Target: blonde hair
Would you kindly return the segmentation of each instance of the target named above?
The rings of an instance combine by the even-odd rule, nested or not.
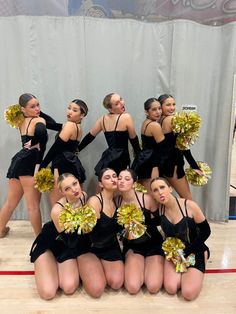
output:
[[[60,191],[61,191],[61,187],[62,183],[65,179],[69,177],[73,177],[73,178],[77,179],[73,174],[69,173],[64,173],[60,175],[57,180],[57,186]]]
[[[111,103],[111,99],[114,94],[115,93],[111,93],[107,95],[106,95],[103,101],[103,106],[107,109],[111,109],[112,105]]]

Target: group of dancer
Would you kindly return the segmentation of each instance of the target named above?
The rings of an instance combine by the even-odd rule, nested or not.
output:
[[[156,293],[163,287],[170,294],[175,294],[180,289],[185,300],[194,300],[201,291],[206,262],[209,257],[209,249],[204,243],[210,234],[210,227],[198,205],[193,202],[189,186],[184,173],[184,156],[195,171],[202,174],[189,149],[182,151],[175,147],[176,136],[173,132],[171,122],[175,109],[175,99],[166,93],[158,98],[151,98],[144,102],[145,119],[141,128],[142,149],[130,114],[126,112],[124,100],[116,93],[111,93],[104,98],[103,105],[109,112],[97,120],[89,133],[82,138],[81,120],[88,114],[88,107],[84,101],[76,99],[69,104],[67,110],[67,121],[62,125],[41,111],[38,99],[33,94],[22,94],[19,100],[24,119],[19,128],[23,147],[13,158],[7,174],[9,181],[7,198],[0,212],[0,238],[5,237],[9,231],[7,224],[19,202],[24,195],[30,221],[36,237],[31,249],[30,256],[35,268],[36,285],[40,296],[48,300],[54,298],[59,287],[67,294],[72,294],[79,288],[80,279],[86,292],[96,298],[102,295],[106,285],[116,290],[120,289],[123,285],[130,294],[137,294],[144,283],[149,293]],[[81,185],[86,179],[86,173],[77,153],[91,143],[100,132],[104,132],[108,147],[103,153],[95,168],[100,193],[88,198],[87,193],[82,190]],[[66,202],[74,208],[88,203],[96,212],[97,223],[91,232],[79,234],[75,232],[70,234],[61,229],[59,218]],[[117,211],[123,204],[134,204],[142,210],[146,228],[145,234],[135,240],[127,238],[117,220]],[[40,194],[35,187],[34,177],[38,170],[50,165],[53,173],[55,185],[49,195],[52,208],[51,213],[52,220],[42,226],[40,210]],[[185,258],[191,253],[195,253],[195,265],[190,266],[185,273],[177,273],[171,261],[166,260],[162,249],[163,237],[177,237],[185,243]],[[47,140],[47,128],[58,131],[55,141],[44,158]],[[135,186],[137,180],[147,188],[147,193],[136,191]],[[130,141],[136,157],[131,163],[128,146]],[[174,197],[172,188],[178,193],[179,197]]]

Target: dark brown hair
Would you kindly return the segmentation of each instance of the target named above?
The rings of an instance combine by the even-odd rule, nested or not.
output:
[[[85,116],[86,116],[88,112],[88,108],[86,103],[83,101],[79,99],[75,99],[71,102],[74,103],[79,106],[81,111],[84,115]]]
[[[160,95],[158,98],[158,100],[161,105],[162,106],[166,99],[171,98],[175,99],[174,98],[172,95],[168,94],[162,94],[164,95]]]

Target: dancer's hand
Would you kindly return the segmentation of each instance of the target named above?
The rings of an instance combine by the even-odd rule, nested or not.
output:
[[[39,151],[40,149],[39,143],[35,144],[36,145],[31,146],[31,140],[30,140],[24,144],[24,148],[27,149],[32,149],[37,148]]]
[[[197,174],[200,176],[204,175],[204,172],[202,170],[198,169],[193,169],[196,173]]]

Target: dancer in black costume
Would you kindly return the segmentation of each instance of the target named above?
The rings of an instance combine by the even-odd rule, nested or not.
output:
[[[88,200],[88,204],[94,208],[97,214],[97,224],[89,235],[92,243],[90,251],[90,254],[81,255],[79,258],[79,263],[81,271],[80,274],[85,290],[91,295],[98,298],[103,292],[106,286],[106,284],[116,291],[122,287],[124,280],[124,265],[121,251],[117,237],[117,233],[121,228],[118,224],[116,218],[116,205],[114,201],[114,194],[117,190],[117,176],[114,170],[106,168],[101,171],[98,178],[101,191],[102,192],[92,197]]]
[[[139,153],[140,150],[138,138],[136,134],[132,117],[125,110],[125,106],[124,101],[121,96],[115,93],[111,93],[106,96],[103,101],[103,105],[109,112],[109,113],[99,118],[96,122],[94,126],[90,131],[83,139],[78,148],[80,152],[83,149],[90,143],[94,140],[98,133],[103,131],[109,148],[103,152],[102,156],[100,160],[95,167],[95,174],[98,175],[102,169],[109,167],[115,170],[117,174],[122,170],[127,168],[130,164],[130,158],[128,148],[128,139],[133,147],[135,154]]]
[[[166,237],[176,237],[183,241],[186,247],[184,250],[185,257],[192,253],[195,254],[195,265],[189,267],[186,273],[176,273],[174,264],[170,261],[165,260],[164,267],[164,287],[169,294],[175,294],[180,288],[184,298],[188,300],[193,300],[198,296],[201,290],[204,276],[206,262],[209,257],[209,250],[205,243],[211,232],[210,227],[200,208],[195,202],[181,198],[177,198],[172,195],[172,189],[166,179],[160,178],[154,178],[151,182],[151,188],[154,199],[161,204],[159,210],[159,218],[162,229]]]
[[[125,258],[125,287],[130,294],[137,294],[144,283],[150,293],[156,293],[161,289],[163,282],[163,276],[164,254],[161,247],[162,247],[163,238],[157,228],[155,219],[153,218],[152,213],[156,211],[157,206],[150,194],[135,191],[134,186],[137,179],[136,174],[130,169],[120,171],[118,178],[118,189],[121,195],[117,197],[117,205],[121,206],[125,204],[135,204],[137,207],[142,209],[145,221],[143,223],[147,226],[146,233],[139,238],[130,240],[124,238],[123,243],[123,247]]]
[[[142,124],[141,130],[142,150],[135,158],[131,167],[134,170],[138,177],[138,181],[145,186],[148,191],[150,187],[150,179],[159,175],[159,167],[163,158],[166,158],[165,147],[165,138],[161,127],[158,122],[161,116],[162,111],[160,104],[156,98],[149,98],[144,102],[144,107],[146,118]]]
[[[38,292],[41,298],[48,300],[54,298],[59,287],[67,294],[73,294],[79,286],[79,270],[77,257],[88,252],[90,245],[90,241],[87,234],[78,235],[77,231],[71,234],[67,234],[61,230],[59,223],[59,216],[66,202],[75,208],[85,204],[87,196],[85,192],[82,191],[78,180],[71,174],[65,173],[58,178],[58,186],[63,196],[53,207],[51,213],[52,221],[48,222],[44,225],[42,230],[32,245],[30,254],[32,263],[34,263],[35,275],[35,279]]]
[[[190,188],[184,172],[184,156],[192,168],[200,175],[203,175],[192,155],[190,150],[180,150],[175,147],[176,143],[176,139],[177,135],[173,133],[171,123],[176,106],[174,98],[168,94],[164,94],[158,97],[158,101],[160,102],[162,110],[162,116],[160,120],[160,124],[162,125],[163,132],[165,136],[165,140],[169,150],[168,157],[159,170],[160,176],[166,177],[170,183],[179,195],[181,197],[188,199],[192,199]]]
[[[82,184],[85,180],[85,171],[79,159],[76,154],[77,148],[82,135],[81,120],[87,115],[88,109],[86,104],[81,100],[75,99],[68,105],[67,112],[67,122],[63,125],[61,130],[58,134],[54,143],[50,149],[41,163],[40,167],[45,168],[52,161],[51,168],[54,175],[55,182],[57,181],[58,176],[64,173],[70,173],[74,175]],[[54,189],[50,194],[50,200],[52,206],[61,196],[61,195],[55,183]]]
[[[34,175],[42,159],[46,147],[47,137],[47,133],[44,118],[39,117],[40,111],[39,101],[36,97],[28,93],[20,95],[19,102],[24,116],[24,120],[22,124],[19,128],[23,148],[13,157],[7,175],[9,182],[7,199],[0,211],[0,238],[4,237],[9,231],[9,227],[6,226],[10,218],[22,197],[24,195],[25,200],[28,211],[29,218],[35,234],[36,235],[40,232],[42,227],[41,222],[41,216],[39,204],[40,202],[40,194],[34,187],[35,183],[34,179]],[[25,148],[24,146],[26,142],[31,142],[31,148]]]

